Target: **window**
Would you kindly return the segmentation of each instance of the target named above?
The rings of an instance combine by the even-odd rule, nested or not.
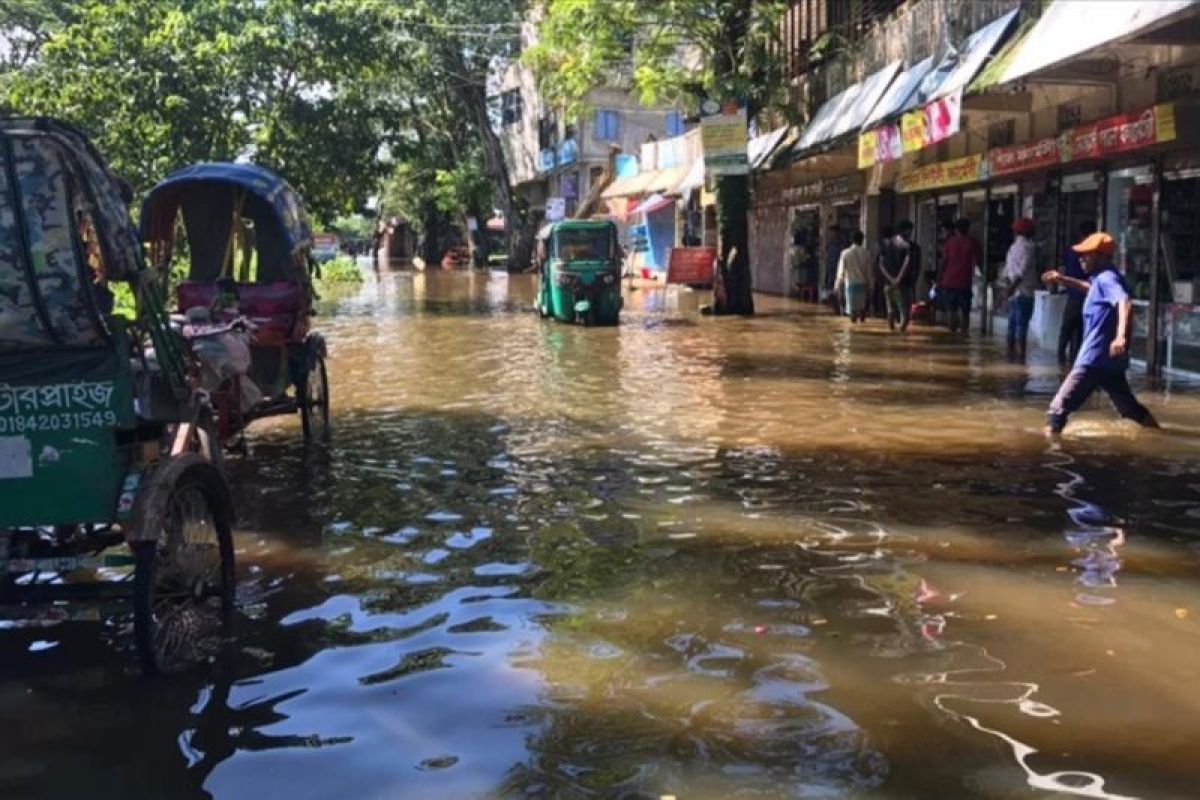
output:
[[[597,110],[595,114],[593,136],[596,141],[618,141],[620,137],[620,119],[619,112],[612,110]]]
[[[502,93],[501,98],[501,114],[502,124],[506,126],[513,125],[521,121],[523,106],[522,96],[519,89],[512,89]]]
[[[684,134],[685,130],[683,115],[677,111],[671,111],[667,113],[666,122],[666,133],[667,137],[676,137]]]
[[[539,148],[542,150],[553,149],[557,147],[558,141],[558,130],[557,121],[553,115],[547,115],[540,120],[538,126]]]
[[[1012,145],[1015,141],[1015,120],[1009,119],[990,125],[987,131],[987,142],[989,147],[1002,147]]]

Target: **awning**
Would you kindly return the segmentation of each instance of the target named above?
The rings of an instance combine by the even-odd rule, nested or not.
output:
[[[1106,0],[1102,2],[1079,2],[1075,0],[1056,0],[1044,12],[1025,43],[1003,76],[1002,82],[1010,82],[1057,64],[1106,44],[1129,39],[1148,32],[1150,28],[1168,24],[1198,7],[1196,0]]]
[[[632,213],[650,214],[675,205],[675,199],[662,196],[661,194],[654,194],[641,203],[634,209]]]
[[[642,193],[649,194],[664,194],[675,189],[686,174],[686,169],[682,167],[673,167],[664,169],[655,170],[645,173],[652,177],[642,189]]]
[[[923,81],[916,99],[917,104],[948,96],[968,85],[1007,34],[1019,14],[1019,9],[1014,9],[974,32],[960,50],[949,53]]]
[[[795,148],[796,152],[803,151],[857,129],[874,108],[899,70],[902,63],[897,60],[860,83],[852,86],[830,99],[819,109]]]
[[[863,124],[864,129],[872,128],[890,118],[907,111],[915,105],[912,101],[915,94],[925,77],[934,66],[934,57],[930,56],[902,73],[894,80],[872,112]]]
[[[692,164],[680,182],[674,189],[672,193],[682,197],[697,189],[703,188],[705,184],[705,163],[703,159],[696,159]]]
[[[748,161],[751,171],[761,169],[778,147],[789,131],[789,127],[785,126],[773,131],[753,138],[748,144]]]
[[[968,87],[968,91],[973,94],[981,93],[1002,83],[1004,75],[1010,67],[1034,28],[1034,24],[1032,20],[1023,21],[1006,44],[990,59]]]
[[[600,195],[605,199],[642,195],[646,193],[646,187],[656,176],[657,171],[652,170],[643,172],[631,177],[618,178]]]

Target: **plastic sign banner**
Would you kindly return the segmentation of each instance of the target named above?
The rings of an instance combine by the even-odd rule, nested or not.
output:
[[[907,193],[944,188],[977,182],[985,177],[984,167],[986,163],[982,154],[977,154],[969,156],[925,166],[899,176],[896,182],[896,192]]]
[[[667,274],[667,283],[698,285],[708,285],[712,283],[714,262],[717,256],[716,247],[677,247],[670,250]]]
[[[707,100],[702,104],[701,133],[705,164],[709,175],[743,175],[749,172],[747,149],[747,118],[745,105],[734,99],[728,99],[719,103],[713,100]]]
[[[888,124],[860,134],[858,166],[861,170],[877,164],[898,160],[906,153],[915,152],[949,138],[961,130],[961,115],[962,89],[953,93],[903,115],[899,124]]]
[[[989,175],[995,177],[1057,165],[1060,161],[1060,151],[1058,138],[1050,137],[1032,143],[1014,146],[993,148],[989,151],[988,160]]]
[[[1061,138],[1059,144],[1064,162],[1075,160],[1094,159],[1136,150],[1159,143],[1173,141],[1176,137],[1174,105],[1169,103],[1150,107],[1141,111],[1118,115],[1070,129]]]

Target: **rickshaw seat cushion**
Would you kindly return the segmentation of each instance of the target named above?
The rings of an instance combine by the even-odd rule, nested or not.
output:
[[[260,283],[238,283],[239,312],[249,317],[294,317],[301,311],[304,289],[298,282],[286,282]],[[179,308],[182,313],[196,306],[211,306],[217,296],[218,289],[216,283],[188,281],[180,284],[178,291]]]

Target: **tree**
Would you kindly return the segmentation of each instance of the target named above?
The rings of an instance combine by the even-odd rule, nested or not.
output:
[[[75,122],[91,135],[117,171],[143,192],[173,169],[198,161],[249,158],[284,175],[300,191],[315,216],[325,219],[360,208],[380,177],[379,147],[395,118],[390,96],[384,91],[390,62],[395,58],[391,7],[338,0],[85,0],[70,5],[70,14],[28,17],[44,21],[22,37],[23,68],[0,71],[0,107],[13,113],[51,115]],[[29,0],[24,6],[50,8],[56,4]]]
[[[441,131],[458,164],[467,151],[479,159],[480,169],[492,184],[493,198],[506,221],[506,249],[510,268],[521,268],[531,260],[534,233],[526,204],[514,191],[489,97],[489,83],[518,49],[517,33],[527,0],[413,0],[398,11],[402,27],[412,34],[407,57],[417,68],[408,75],[414,81],[425,81],[424,91],[418,95],[428,103],[420,111],[449,111],[451,128],[472,134],[470,143]],[[437,135],[436,125],[424,124],[425,136]],[[454,180],[459,187],[471,186],[472,181]],[[477,211],[490,216],[490,205]]]
[[[781,67],[777,56],[779,23],[787,5],[785,0],[659,0],[651,4],[639,0],[549,0],[539,28],[538,43],[522,56],[535,70],[544,97],[577,114],[592,88],[626,81],[647,105],[674,103],[698,107],[700,100],[736,98],[747,103],[748,117],[785,100]],[[714,312],[722,314],[753,314],[748,240],[749,182],[745,174],[718,178],[720,249],[719,267],[714,289]]]

